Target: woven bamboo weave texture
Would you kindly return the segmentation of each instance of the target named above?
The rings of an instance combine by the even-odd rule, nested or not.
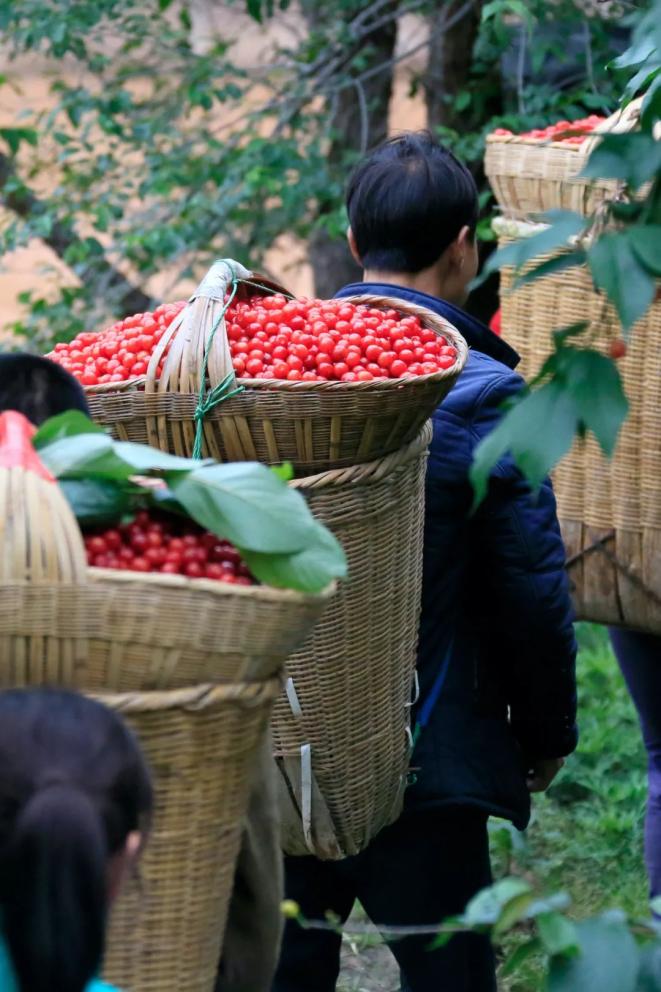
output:
[[[258,752],[280,683],[276,678],[262,683],[210,686],[163,692],[114,695],[100,694],[95,697],[121,714],[135,731],[151,767],[155,786],[155,807],[152,832],[140,867],[140,879],[129,884],[112,912],[104,969],[109,981],[135,992],[213,992],[242,830]]]
[[[283,792],[285,850],[293,854],[314,853],[323,858],[339,858],[356,853],[400,813],[409,755],[408,727],[417,642],[421,587],[425,465],[431,430],[428,424],[413,443],[381,460],[296,481],[316,517],[332,530],[345,547],[350,574],[303,647],[290,658],[286,670],[302,711],[297,719],[286,692],[277,700],[273,723],[275,754],[288,787]],[[311,820],[307,838],[302,815],[301,749],[309,746],[313,778]]]
[[[332,594],[333,586],[317,597],[259,586],[239,587],[204,579],[191,580],[178,576],[154,575],[139,576],[119,571],[88,569],[89,582],[83,585],[57,584],[35,586],[29,582],[3,583],[0,598],[0,687],[50,683],[94,691],[123,692],[178,688],[199,683],[261,680],[278,672],[289,654],[302,642]]]
[[[576,443],[554,472],[554,483],[571,571],[576,606],[580,618],[661,632],[661,608],[655,597],[661,596],[661,304],[656,302],[632,332],[626,356],[618,363],[630,405],[629,416],[622,429],[612,461],[606,460],[592,437]],[[502,272],[502,335],[518,350],[522,358],[520,370],[526,378],[537,372],[552,348],[551,331],[584,320],[594,322],[591,344],[606,352],[610,342],[622,334],[615,313],[594,290],[587,268],[579,267],[529,283],[511,292],[512,271]],[[608,536],[603,552],[597,539]]]
[[[203,453],[220,461],[258,460],[270,464],[291,462],[298,476],[351,465],[386,456],[414,439],[433,410],[450,390],[467,359],[467,345],[457,330],[444,319],[422,307],[385,297],[359,296],[352,301],[381,309],[395,309],[403,315],[417,315],[425,326],[446,337],[459,352],[455,367],[432,374],[405,379],[350,383],[338,382],[302,382],[241,379],[244,391],[218,404],[205,416]],[[88,389],[88,399],[94,421],[109,428],[116,438],[150,444],[179,455],[191,456],[194,442],[194,417],[198,395],[158,391],[158,383],[153,383],[151,392],[139,381],[115,391]]]
[[[621,188],[615,180],[578,178],[597,142],[599,132],[621,133],[634,129],[638,123],[641,103],[641,99],[631,102],[627,108],[614,114],[580,145],[570,145],[559,142],[544,143],[538,140],[512,136],[489,135],[486,140],[485,171],[497,202],[507,218],[525,220],[538,213],[553,209],[572,210],[584,215],[590,215],[604,200],[613,198]]]

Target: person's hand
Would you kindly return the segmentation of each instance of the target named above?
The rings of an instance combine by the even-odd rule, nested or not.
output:
[[[565,763],[563,758],[552,758],[550,759],[539,759],[529,763],[526,775],[526,784],[529,792],[533,793],[546,791],[551,783]]]

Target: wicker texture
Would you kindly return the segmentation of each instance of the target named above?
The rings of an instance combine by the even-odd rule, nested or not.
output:
[[[89,569],[90,583],[78,586],[70,584],[35,586],[28,582],[4,583],[0,600],[0,687],[50,683],[93,691],[126,692],[184,687],[202,682],[250,681],[264,679],[279,671],[290,652],[301,643],[329,599],[332,587],[318,597],[260,586],[240,587],[204,579],[190,580],[180,576],[132,574],[118,571]]]
[[[318,857],[336,859],[356,853],[400,813],[409,756],[409,717],[417,642],[421,587],[425,465],[431,429],[427,424],[413,443],[380,461],[298,480],[297,484],[315,515],[335,533],[347,553],[350,576],[301,650],[292,655],[287,666],[287,690],[276,703],[273,722],[275,753],[281,773],[284,847],[289,854],[315,853]]]
[[[504,214],[510,218],[525,220],[534,214],[553,209],[573,210],[584,215],[590,215],[605,200],[618,194],[622,187],[617,181],[602,179],[593,180],[577,178],[599,138],[590,136],[580,145],[568,145],[561,142],[546,142],[514,136],[489,135],[486,140],[485,171],[497,202]],[[633,102],[623,111],[619,111],[601,125],[595,133],[620,133],[634,129],[639,121],[641,99]]]
[[[203,453],[220,461],[256,460],[270,464],[290,461],[298,475],[349,466],[384,456],[413,440],[435,407],[451,389],[467,358],[467,346],[459,332],[442,318],[428,310],[399,300],[363,295],[350,300],[380,309],[394,308],[403,315],[417,315],[423,324],[449,340],[459,354],[454,367],[434,373],[405,379],[350,383],[338,382],[300,382],[241,379],[244,391],[216,405],[205,417]],[[179,455],[192,456],[195,433],[194,415],[197,404],[197,393],[159,392],[160,383],[137,381],[118,390],[87,390],[93,420],[109,428],[116,438],[149,444]]]
[[[255,768],[255,760],[280,683],[277,679],[261,683],[118,695],[101,694],[95,697],[121,714],[136,732],[155,776],[155,812],[152,832],[140,869],[140,879],[129,884],[113,910],[105,959],[105,973],[110,981],[133,992],[213,992],[244,819]]]
[[[45,585],[58,582],[74,584],[84,582],[87,570],[86,555],[81,533],[76,520],[61,490],[54,480],[48,480],[24,467],[0,468],[0,583],[29,582],[40,590]]]
[[[554,483],[579,618],[661,633],[661,411],[661,303],[656,303],[633,329],[627,355],[619,364],[631,410],[621,432],[613,460],[606,460],[592,437],[576,444],[554,472]],[[502,323],[504,336],[522,356],[520,370],[526,378],[537,372],[552,346],[551,331],[584,319],[592,322],[596,332],[591,343],[606,352],[611,341],[622,333],[616,315],[594,291],[589,273],[583,266],[540,279],[511,292],[512,270],[502,272]]]

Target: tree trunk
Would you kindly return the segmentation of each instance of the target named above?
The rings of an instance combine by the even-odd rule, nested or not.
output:
[[[111,295],[118,301],[114,311],[123,317],[138,312],[148,310],[152,300],[140,289],[132,285],[126,277],[103,257],[92,259],[79,274],[81,281],[92,288],[97,284],[105,295]],[[27,220],[41,216],[48,212],[48,205],[29,190],[22,185],[7,192],[5,188],[9,180],[15,177],[14,167],[10,159],[0,152],[0,204],[22,218]],[[74,229],[67,224],[56,222],[52,226],[50,233],[42,239],[60,259],[64,259],[65,253],[80,240]]]
[[[473,51],[479,30],[484,0],[476,0],[466,14],[445,32],[441,25],[463,6],[464,0],[451,0],[429,18],[430,39],[428,63],[424,81],[428,126],[432,131],[442,126],[461,134],[472,131],[482,123],[469,103],[464,109],[457,110],[453,100],[459,92],[470,92]],[[499,276],[495,273],[471,294],[466,309],[479,319],[488,322],[498,307]],[[486,184],[482,160],[466,163],[475,177],[479,190],[485,188]],[[494,249],[493,243],[480,243],[480,255],[482,265]],[[501,107],[492,107],[495,114]]]
[[[382,70],[365,80],[340,90],[329,126],[332,135],[328,151],[328,162],[332,178],[343,188],[349,175],[347,160],[353,152],[355,158],[387,137],[389,109],[393,82],[392,58],[394,54],[398,23],[394,18],[360,41],[361,64],[360,73],[381,66]],[[321,227],[312,236],[309,243],[309,256],[314,275],[315,291],[320,297],[331,297],[342,285],[361,278],[361,271],[352,258],[345,239],[332,237]],[[324,18],[323,5],[310,0],[303,6],[310,27],[321,26]],[[323,216],[336,208],[334,198],[330,195],[327,203],[319,203],[319,215]],[[382,15],[395,10],[397,5],[394,0],[388,9],[382,10]],[[350,78],[359,75],[358,71],[351,68]]]
[[[443,25],[464,6],[465,0],[451,0],[439,6],[439,10],[429,17],[430,39],[427,68],[424,83],[428,124],[431,130],[441,125],[463,133],[466,129],[466,112],[456,110],[446,97],[455,97],[457,93],[467,87],[472,60],[473,48],[477,37],[484,0],[475,0],[464,16],[459,18],[448,30],[443,30]]]

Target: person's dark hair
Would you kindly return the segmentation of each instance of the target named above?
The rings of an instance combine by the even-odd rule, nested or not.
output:
[[[89,415],[89,409],[83,388],[71,374],[57,364],[44,357],[21,353],[1,353],[0,358],[0,411],[15,410],[23,413],[36,427],[52,416],[74,409]]]
[[[0,920],[21,992],[82,992],[102,962],[108,901],[108,858],[122,850],[130,831],[147,829],[152,806],[152,792],[149,774],[136,739],[117,715],[100,704],[72,692],[44,689],[0,691]]]
[[[416,273],[428,268],[438,260],[466,224],[474,234],[478,215],[478,194],[472,174],[458,159],[427,132],[408,132],[386,140],[372,151],[358,164],[349,181],[346,200],[350,223],[363,267],[379,271]]]

